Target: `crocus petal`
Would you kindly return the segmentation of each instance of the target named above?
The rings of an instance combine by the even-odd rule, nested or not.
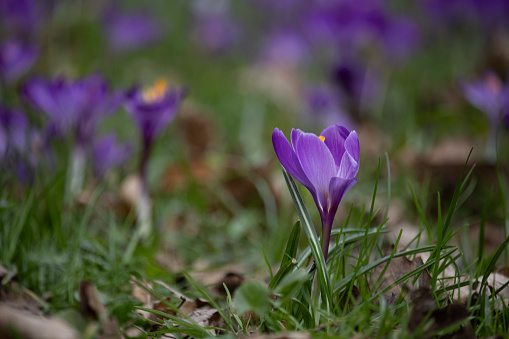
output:
[[[295,151],[296,148],[297,140],[305,133],[299,129],[292,129],[291,136],[291,140],[292,146]]]
[[[283,167],[287,170],[289,174],[311,191],[314,191],[313,187],[311,183],[307,177],[304,172],[297,156],[294,150],[290,145],[288,141],[281,130],[275,128],[272,134],[272,139],[275,152],[279,160]]]
[[[339,178],[349,179],[353,178],[357,174],[359,167],[359,142],[358,137],[355,131],[352,131],[345,141],[345,151],[343,155],[339,169]]]
[[[333,177],[330,182],[329,188],[331,199],[331,204],[330,211],[333,212],[332,219],[336,212],[338,207],[342,200],[345,194],[359,181],[355,178],[349,179],[345,179]]]
[[[329,196],[329,185],[331,178],[336,175],[336,168],[333,157],[328,148],[316,135],[309,133],[304,133],[297,141],[296,148],[298,157],[303,170],[307,177],[314,187],[322,209],[327,208]]]
[[[325,138],[324,141],[331,153],[334,159],[336,165],[339,170],[342,158],[345,151],[345,145],[344,147],[345,140],[348,136],[350,132],[345,127],[337,125],[333,125],[322,131],[321,135]]]

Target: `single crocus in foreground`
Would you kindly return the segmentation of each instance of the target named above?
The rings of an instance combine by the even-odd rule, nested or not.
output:
[[[358,181],[355,177],[359,168],[359,141],[356,132],[339,125],[334,125],[325,129],[320,136],[310,133],[306,133],[300,130],[292,129],[291,138],[292,146],[288,141],[280,129],[275,128],[272,135],[272,139],[275,152],[279,160],[288,173],[308,189],[312,195],[321,217],[322,224],[321,243],[325,259],[327,259],[328,247],[334,218],[340,203],[346,193]]]
[[[141,186],[137,206],[138,224],[142,238],[147,238],[150,234],[152,228],[151,215],[151,205],[148,193],[147,180],[147,171],[149,158],[155,137],[166,128],[169,123],[173,120],[177,112],[183,93],[182,89],[174,89],[170,88],[165,80],[160,79],[156,81],[152,87],[142,90],[135,88],[129,92],[125,105],[126,109],[140,129],[141,134],[142,144],[139,172]]]

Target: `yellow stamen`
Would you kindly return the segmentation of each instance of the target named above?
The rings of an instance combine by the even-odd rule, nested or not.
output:
[[[323,136],[319,136],[319,138],[323,143],[325,141],[325,137]]]
[[[144,90],[142,95],[145,102],[150,103],[158,100],[162,98],[165,94],[168,88],[168,84],[166,80],[162,79],[157,79],[153,86],[148,88]]]

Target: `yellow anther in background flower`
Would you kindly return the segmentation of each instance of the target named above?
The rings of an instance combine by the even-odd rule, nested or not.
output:
[[[319,136],[319,138],[323,143],[325,141],[325,137],[323,136]]]
[[[168,84],[166,80],[162,79],[157,79],[153,86],[143,91],[143,100],[146,102],[150,103],[156,101],[164,96],[168,88]]]

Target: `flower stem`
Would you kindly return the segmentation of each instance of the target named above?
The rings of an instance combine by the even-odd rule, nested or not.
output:
[[[137,201],[136,207],[137,217],[137,227],[140,234],[141,239],[145,240],[149,237],[152,232],[153,227],[152,222],[152,210],[151,201],[149,196],[147,187],[144,180],[142,178],[140,182],[141,185],[139,195]]]
[[[84,148],[80,145],[76,145],[74,149],[71,154],[70,162],[67,174],[67,198],[72,198],[76,196],[82,189],[84,180],[84,172],[86,160],[86,153]]]
[[[151,140],[143,138],[139,172],[140,178],[140,190],[136,205],[137,219],[137,226],[141,239],[144,240],[148,239],[153,230],[152,219],[152,208],[148,188],[148,180],[147,178],[148,164],[151,148]]]

